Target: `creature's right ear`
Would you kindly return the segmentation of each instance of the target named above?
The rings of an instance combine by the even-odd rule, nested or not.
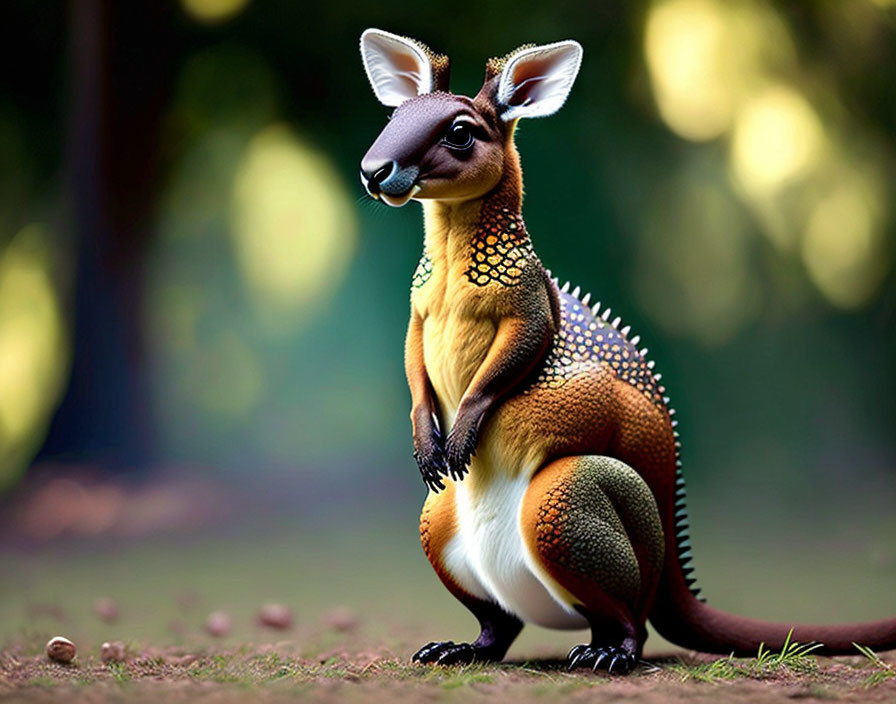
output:
[[[502,120],[509,121],[522,117],[540,117],[552,114],[563,105],[571,89],[580,68],[583,50],[578,42],[568,40],[546,45],[521,47],[506,58],[498,80],[496,99]]]
[[[379,101],[386,106],[395,107],[412,97],[438,90],[447,90],[448,74],[448,57],[434,53],[422,43],[381,30],[371,28],[362,32],[360,44],[362,59],[368,78]]]

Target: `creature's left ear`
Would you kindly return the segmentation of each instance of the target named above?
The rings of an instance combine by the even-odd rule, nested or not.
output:
[[[415,96],[439,90],[447,91],[449,66],[448,57],[434,53],[421,42],[380,30],[371,28],[362,32],[360,46],[364,67],[377,98],[386,106],[395,107]]]
[[[495,99],[502,119],[508,121],[523,117],[541,117],[553,114],[563,105],[571,89],[580,67],[583,51],[579,42],[568,40],[551,44],[520,49],[508,57],[499,77]]]

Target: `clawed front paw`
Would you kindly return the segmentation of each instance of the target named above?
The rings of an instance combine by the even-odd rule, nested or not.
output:
[[[460,664],[469,664],[477,660],[477,648],[469,643],[461,643],[457,644],[451,641],[444,642],[432,642],[423,647],[412,657],[412,661],[423,664],[451,665]]]
[[[571,671],[578,668],[589,668],[593,670],[604,669],[610,674],[629,674],[636,666],[636,656],[621,647],[610,646],[576,645],[569,653],[567,657],[567,670]]]
[[[422,452],[417,450],[414,451],[414,457],[424,482],[429,489],[437,493],[445,488],[445,486],[441,476],[447,474],[447,468],[445,464],[445,459],[439,447],[434,450],[426,451]]]
[[[469,469],[469,465],[476,448],[478,440],[476,426],[463,421],[459,418],[449,434],[445,444],[446,463],[449,476],[456,481],[461,481]]]
[[[437,425],[428,417],[427,421],[419,435],[415,431],[413,455],[425,484],[431,490],[437,493],[446,487],[441,477],[447,475],[448,473],[442,437]]]

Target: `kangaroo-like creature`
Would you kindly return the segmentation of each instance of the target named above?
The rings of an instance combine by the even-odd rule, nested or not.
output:
[[[896,618],[861,624],[822,626],[762,622],[730,615],[707,606],[694,591],[678,439],[665,391],[636,338],[604,309],[551,278],[536,255],[521,215],[522,175],[513,135],[517,119],[550,115],[564,104],[580,67],[582,48],[574,40],[521,48],[487,63],[484,85],[473,99],[448,92],[449,60],[414,40],[370,28],[360,37],[363,63],[378,100],[396,110],[361,162],[361,178],[370,195],[396,207],[415,199],[424,203],[425,247],[412,281],[411,310],[404,362],[411,394],[414,455],[429,490],[419,523],[424,551],[444,584],[479,620],[482,632],[472,643],[434,642],[417,651],[414,661],[445,664],[501,660],[526,621],[553,628],[591,628],[592,642],[572,648],[567,665],[621,673],[633,670],[643,649],[647,618],[666,639],[685,647],[706,652],[752,654],[761,643],[780,649],[792,628],[795,641],[823,643],[820,653],[854,653],[853,641],[880,651],[896,647]]]

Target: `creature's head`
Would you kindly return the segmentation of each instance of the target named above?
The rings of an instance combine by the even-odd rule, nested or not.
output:
[[[523,46],[501,59],[492,59],[487,63],[485,83],[474,98],[449,93],[449,60],[417,41],[372,28],[361,35],[361,52],[365,70],[378,100],[386,106],[395,108],[388,123],[361,162],[361,179],[370,194],[397,208],[412,198],[462,202],[482,197],[497,185],[505,170],[505,157],[512,148],[513,129],[518,118],[549,116],[563,105],[578,72],[582,55],[581,45],[572,40],[540,46]]]

